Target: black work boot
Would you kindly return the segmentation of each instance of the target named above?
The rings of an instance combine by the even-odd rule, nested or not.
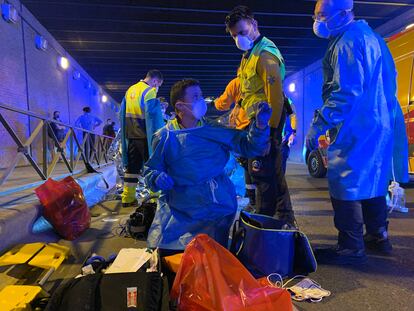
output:
[[[285,230],[298,230],[299,232],[299,227],[296,220],[289,220],[291,221],[286,221],[286,224],[282,226],[282,229]]]
[[[285,222],[285,225],[281,228],[284,230],[299,230],[299,227],[293,212],[292,210],[285,210],[281,211],[277,211],[275,217],[273,217],[281,221]]]
[[[282,228],[284,230],[299,230],[299,227],[297,222],[296,219],[293,214],[287,214],[289,215],[280,216],[276,217],[280,220],[286,223],[284,224]]]
[[[364,236],[364,240],[366,248],[377,253],[385,255],[390,255],[392,251],[392,246],[388,238],[388,236],[387,227],[380,228],[377,233],[368,233]]]
[[[334,247],[329,248],[325,248],[315,249],[314,252],[318,264],[333,265],[354,265],[363,264],[367,262],[367,257],[364,249],[358,250],[349,249],[343,248],[339,245]]]

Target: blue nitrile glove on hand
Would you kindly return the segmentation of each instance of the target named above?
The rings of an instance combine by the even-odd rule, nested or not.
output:
[[[268,125],[272,113],[272,109],[268,103],[266,102],[261,102],[257,104],[256,117],[256,127],[260,129],[265,129]]]
[[[164,172],[163,172],[159,174],[155,181],[155,185],[161,190],[170,190],[173,188],[174,184],[173,180],[172,179],[169,175]]]

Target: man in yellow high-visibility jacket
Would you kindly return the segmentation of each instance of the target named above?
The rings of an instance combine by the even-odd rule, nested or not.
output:
[[[123,162],[126,169],[124,177],[124,189],[122,195],[122,207],[132,206],[137,204],[136,195],[136,190],[138,182],[138,178],[144,163],[148,158],[147,127],[145,117],[147,107],[154,104],[152,101],[158,101],[157,96],[158,88],[163,84],[163,76],[161,72],[157,70],[150,70],[144,79],[133,85],[128,89],[122,102],[121,115],[122,145],[122,150]]]
[[[282,84],[285,74],[284,60],[279,50],[273,42],[260,34],[257,21],[249,8],[245,6],[237,6],[230,12],[225,21],[227,30],[235,41],[237,47],[245,52],[238,71],[240,82],[242,100],[241,105],[249,119],[253,119],[256,106],[262,102],[268,102],[272,108],[272,116],[269,122],[271,129],[272,144],[267,156],[249,160],[249,168],[253,181],[256,185],[256,209],[258,213],[276,217],[292,226],[296,225],[291,203],[290,196],[282,167],[282,155],[280,147],[282,139],[282,133],[286,115],[284,96]]]

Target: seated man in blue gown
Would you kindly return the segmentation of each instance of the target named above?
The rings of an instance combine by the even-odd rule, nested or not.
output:
[[[270,145],[269,130],[268,122],[271,115],[271,107],[266,103],[260,103],[256,111],[255,124],[247,131],[226,128],[216,124],[206,122],[203,118],[207,109],[202,93],[199,82],[191,78],[177,82],[171,89],[170,102],[174,107],[177,117],[169,122],[154,135],[153,144],[154,152],[146,164],[144,174],[146,185],[154,191],[161,191],[157,211],[148,236],[148,247],[160,249],[164,251],[176,251],[185,249],[186,245],[198,234],[203,233],[207,234],[221,244],[227,248],[229,232],[237,210],[237,202],[235,188],[224,170],[232,151],[247,158],[265,155]]]

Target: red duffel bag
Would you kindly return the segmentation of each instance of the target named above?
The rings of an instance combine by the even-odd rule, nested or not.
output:
[[[43,206],[43,215],[53,226],[59,235],[68,240],[73,240],[79,237],[90,225],[91,217],[81,188],[77,182],[70,176],[60,181],[56,181],[50,178],[42,185],[35,189],[35,192]]]

